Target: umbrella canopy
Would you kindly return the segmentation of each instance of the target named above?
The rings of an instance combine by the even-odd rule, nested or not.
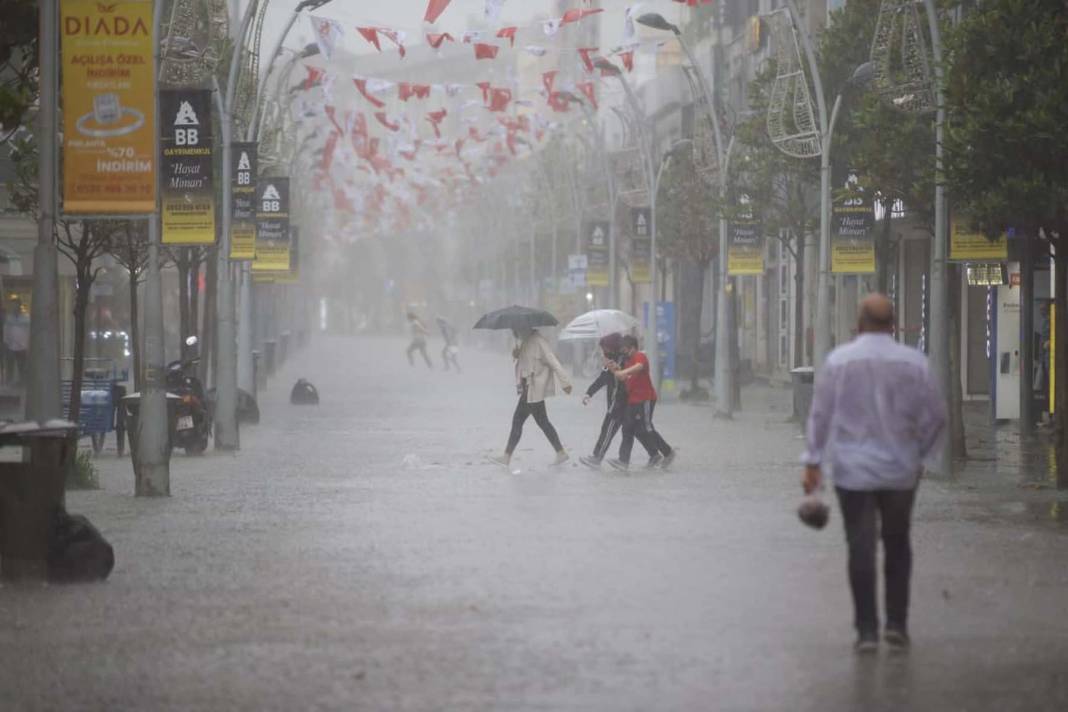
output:
[[[575,318],[561,331],[558,338],[562,340],[596,340],[613,333],[625,334],[638,326],[638,320],[623,311],[607,309],[590,311]]]
[[[547,311],[514,305],[483,315],[474,326],[475,329],[493,329],[497,330],[506,329],[522,330],[545,326],[555,326],[559,323],[555,317]]]

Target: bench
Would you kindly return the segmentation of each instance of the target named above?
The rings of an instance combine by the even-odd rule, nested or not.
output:
[[[49,544],[54,517],[64,502],[65,473],[72,466],[77,447],[77,426],[69,421],[53,420],[45,423],[25,422],[0,425],[0,448],[21,448],[22,461],[12,461],[8,456],[0,464],[0,576],[5,580],[46,579]]]

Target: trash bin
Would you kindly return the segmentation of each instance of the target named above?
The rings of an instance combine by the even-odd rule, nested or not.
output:
[[[22,461],[0,461],[0,573],[5,580],[33,579],[44,580],[47,576],[48,550],[54,518],[64,500],[65,477],[77,450],[77,426],[69,421],[55,420],[42,424],[33,422],[11,423],[0,426],[0,447],[18,447],[24,449]]]
[[[792,419],[800,423],[803,430],[806,425],[813,398],[814,382],[814,367],[800,367],[790,370],[793,390],[793,408]]]

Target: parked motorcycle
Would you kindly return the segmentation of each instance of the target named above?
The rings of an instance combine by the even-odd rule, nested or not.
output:
[[[187,359],[174,361],[166,365],[165,380],[168,394],[174,393],[180,399],[176,402],[172,447],[181,447],[189,454],[201,454],[206,450],[212,430],[213,416],[213,409],[205,394],[203,385],[197,376],[195,369],[200,360],[199,355],[195,354]],[[194,335],[187,339],[186,343],[191,349],[197,345],[198,341]]]
[[[165,379],[168,421],[168,436],[171,449],[181,447],[190,455],[203,453],[207,448],[213,425],[213,405],[206,396],[203,386],[195,372],[195,367],[199,360],[198,354],[185,359],[171,362],[165,367]],[[139,412],[141,393],[133,393],[122,399],[128,429],[131,434],[131,454],[136,447],[137,420]],[[194,348],[198,342],[197,337],[189,337],[185,344]]]

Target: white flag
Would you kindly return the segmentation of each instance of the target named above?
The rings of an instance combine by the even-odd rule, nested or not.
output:
[[[529,45],[524,48],[526,52],[534,56],[538,57],[542,57],[546,55],[548,50],[544,47],[535,45]]]
[[[500,16],[502,7],[505,1],[506,0],[485,0],[485,9],[484,14],[486,21],[493,22],[497,21]]]
[[[550,37],[555,35],[558,31],[560,27],[562,18],[557,18],[544,21],[542,24],[545,35]]]
[[[338,41],[343,36],[343,30],[341,25],[337,21],[327,18],[322,18],[309,15],[315,37],[321,54],[329,61],[331,58]]]

